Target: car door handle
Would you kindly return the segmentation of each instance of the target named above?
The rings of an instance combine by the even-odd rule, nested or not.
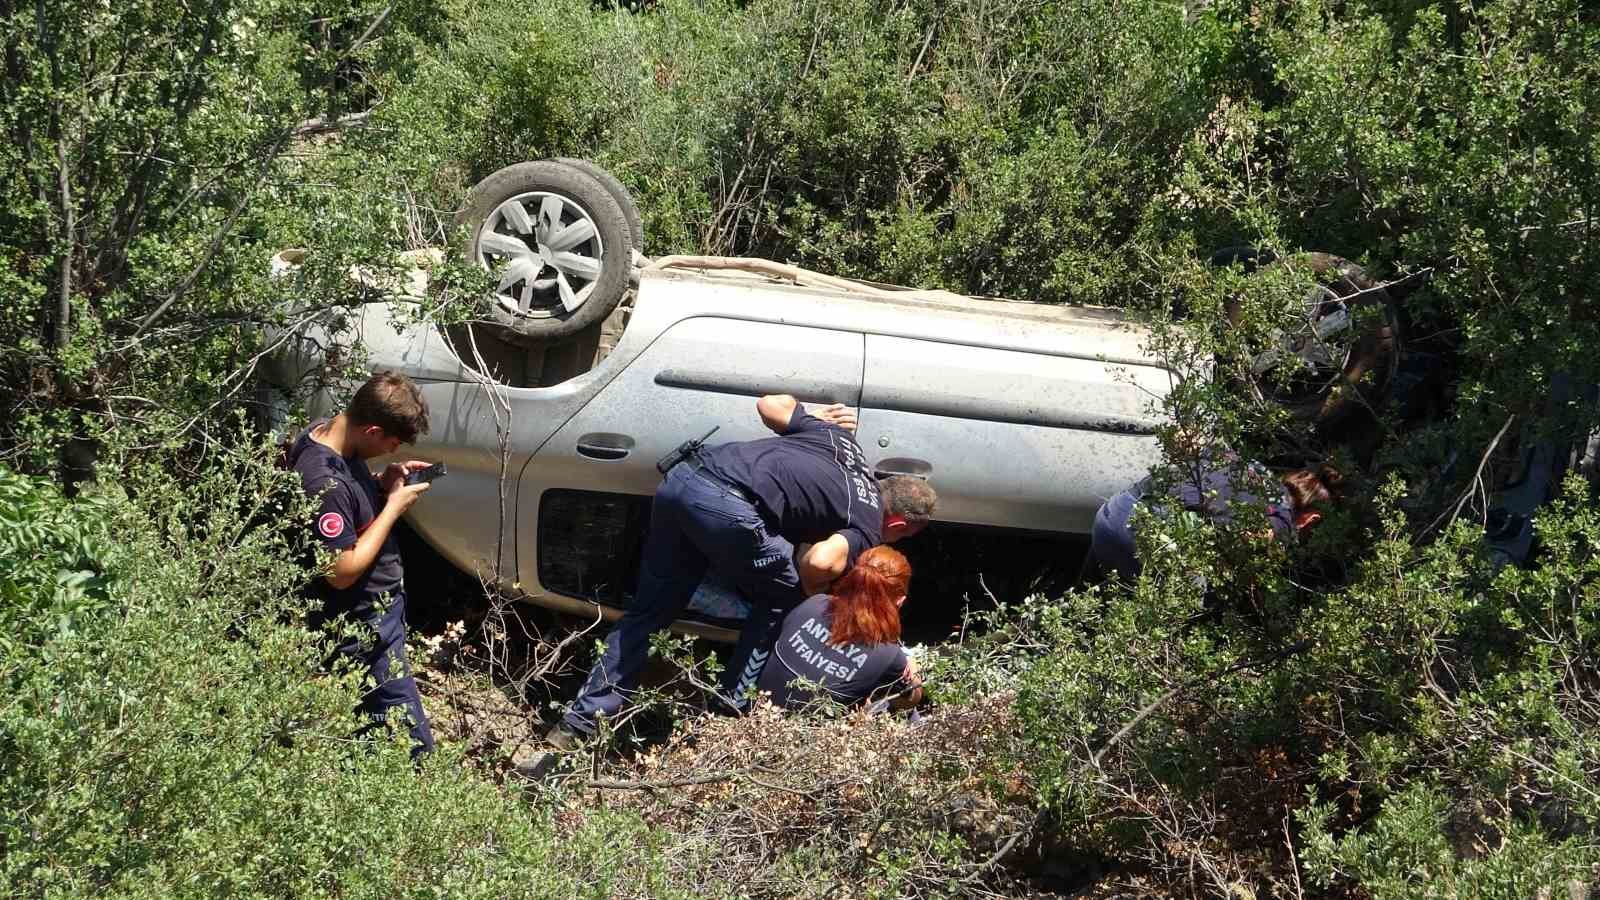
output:
[[[579,438],[575,448],[580,455],[590,458],[605,461],[619,460],[628,456],[635,443],[630,436],[613,433],[589,433]]]
[[[930,462],[914,458],[895,457],[882,460],[874,467],[874,473],[878,478],[896,475],[907,475],[926,479],[930,478],[933,468]]]

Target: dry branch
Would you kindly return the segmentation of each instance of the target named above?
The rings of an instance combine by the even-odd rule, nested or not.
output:
[[[291,138],[300,138],[344,130],[364,124],[371,115],[371,110],[331,118],[315,117],[302,121],[290,131]]]

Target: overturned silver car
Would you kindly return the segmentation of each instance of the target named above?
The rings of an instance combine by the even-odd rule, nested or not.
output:
[[[414,530],[454,565],[514,588],[531,602],[571,612],[616,616],[630,603],[659,458],[685,440],[718,428],[712,443],[764,437],[754,400],[767,393],[789,393],[808,403],[843,403],[859,409],[859,438],[880,472],[928,476],[940,491],[940,524],[1022,535],[1084,535],[1101,501],[1143,476],[1157,461],[1161,402],[1178,378],[1146,349],[1148,333],[1113,309],[1046,306],[848,281],[759,260],[677,257],[651,261],[639,255],[638,213],[616,180],[579,161],[548,161],[511,166],[481,183],[467,214],[474,228],[466,256],[495,273],[497,286],[482,327],[440,327],[425,321],[397,331],[386,302],[359,310],[343,335],[312,334],[289,342],[267,373],[276,384],[293,385],[321,368],[320,348],[340,340],[359,340],[370,369],[401,371],[418,382],[431,405],[433,428],[411,455],[447,463],[450,471],[408,515]],[[685,626],[722,637],[713,585],[703,621]],[[287,252],[274,261],[279,273],[292,277],[296,256]],[[426,289],[425,258],[412,285],[400,291]]]

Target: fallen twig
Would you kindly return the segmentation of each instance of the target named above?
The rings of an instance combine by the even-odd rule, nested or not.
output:
[[[297,138],[337,131],[361,125],[369,118],[371,110],[329,118],[319,116],[304,120],[292,129],[291,138]]]
[[[1471,497],[1480,481],[1487,462],[1515,419],[1515,414],[1510,414],[1492,440],[1487,445],[1479,461],[1473,476],[1462,491],[1449,514],[1443,512],[1418,534],[1413,544],[1419,543],[1443,522],[1446,528],[1455,521],[1467,501]]]
[[[675,779],[659,780],[636,780],[594,779],[585,783],[587,787],[600,790],[639,790],[651,792],[678,787],[692,786],[736,780],[746,781],[759,787],[809,798],[812,794],[806,791],[760,780],[746,772],[721,772]]]
[[[586,786],[594,789],[611,790],[641,790],[653,792],[658,790],[728,781],[740,777],[740,773],[725,772],[667,780],[654,781],[638,780],[634,781],[610,779],[599,779],[587,781]]]

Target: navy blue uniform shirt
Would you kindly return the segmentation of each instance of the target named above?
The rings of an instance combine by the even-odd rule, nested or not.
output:
[[[1260,507],[1278,540],[1287,542],[1293,539],[1293,507],[1286,488],[1278,486],[1278,495],[1267,501],[1249,491],[1247,482],[1252,479],[1271,483],[1271,474],[1259,466],[1246,464],[1230,451],[1217,464],[1209,458],[1202,460],[1199,473],[1186,472],[1167,488],[1165,497],[1150,496],[1154,486],[1154,476],[1148,476],[1130,488],[1109,499],[1097,513],[1093,531],[1091,550],[1103,567],[1115,570],[1130,580],[1137,577],[1141,567],[1137,559],[1132,514],[1136,506],[1143,503],[1159,515],[1170,508],[1169,500],[1176,500],[1179,507],[1197,513],[1218,524],[1232,522],[1234,504]]]
[[[809,598],[785,618],[771,658],[762,673],[758,690],[769,695],[774,703],[786,708],[800,707],[815,697],[813,691],[801,683],[818,684],[833,699],[848,704],[861,702],[875,693],[896,693],[909,687],[903,679],[908,657],[900,643],[834,646],[830,642],[829,595],[819,594]]]
[[[877,483],[868,466],[863,451],[850,432],[812,416],[799,403],[780,437],[724,444],[706,450],[699,457],[702,470],[751,494],[769,531],[795,544],[813,543],[841,532],[849,544],[849,564],[881,540],[882,516]]]
[[[325,424],[325,420],[314,423],[296,439],[288,454],[288,464],[300,475],[305,492],[320,503],[310,527],[322,544],[337,553],[355,547],[360,534],[369,527],[387,500],[364,461],[347,459],[310,437],[313,431]],[[339,612],[367,602],[377,595],[399,588],[402,582],[402,565],[397,541],[392,531],[386,538],[372,567],[350,587],[342,590],[333,588],[323,577],[315,579],[312,592],[327,603],[330,612]]]

